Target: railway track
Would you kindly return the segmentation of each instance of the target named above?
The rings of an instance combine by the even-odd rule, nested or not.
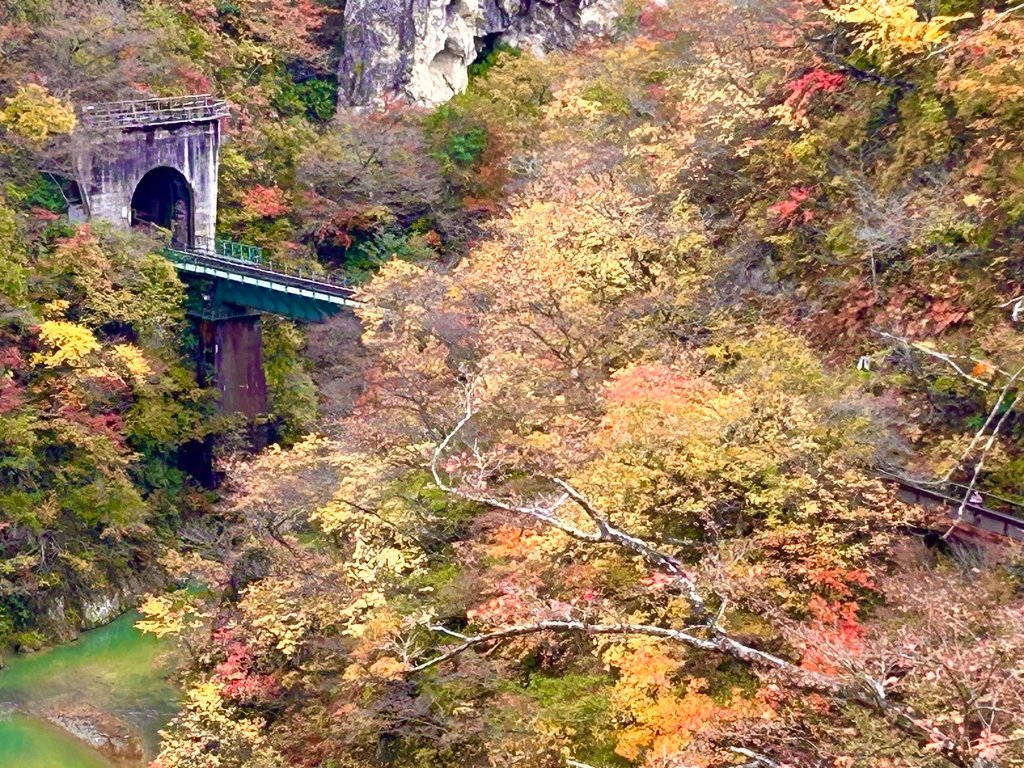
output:
[[[963,514],[958,524],[968,532],[982,532],[1024,542],[1024,504],[1013,500],[969,488],[958,483],[920,484],[889,473],[882,475],[899,487],[898,496],[902,501],[921,505],[931,509],[944,510],[949,517],[950,525],[955,520],[965,495],[970,494],[971,498],[964,505]]]

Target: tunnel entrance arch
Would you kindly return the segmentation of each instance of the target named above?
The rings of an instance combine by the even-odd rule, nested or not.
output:
[[[194,245],[194,196],[188,181],[180,171],[167,166],[160,166],[150,170],[140,179],[133,193],[130,206],[132,226],[156,226],[170,233],[172,246],[179,248],[188,248]]]
[[[216,228],[219,157],[223,122],[229,115],[228,103],[207,93],[189,96],[84,105],[72,141],[72,154],[76,180],[82,195],[79,216],[127,228],[133,223],[133,199],[142,179],[150,172],[160,168],[175,169],[187,180],[187,196],[178,179],[176,193],[173,185],[163,193],[186,203],[188,211],[186,236],[198,240],[214,240]],[[167,211],[143,204],[141,220],[167,221]]]

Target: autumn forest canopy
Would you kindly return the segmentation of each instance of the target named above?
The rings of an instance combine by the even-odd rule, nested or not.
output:
[[[611,33],[544,56],[504,44],[486,47],[464,92],[432,109],[389,98],[375,110],[338,107],[343,2],[331,0],[8,0],[0,10],[0,642],[27,649],[64,637],[48,606],[131,581],[143,594],[141,628],[181,645],[182,709],[164,732],[157,768],[560,768],[911,768],[1024,766],[1024,560],[1016,542],[973,528],[968,506],[990,499],[1011,515],[1024,501],[1024,8],[991,0],[627,0]],[[68,147],[81,105],[104,100],[215,93],[231,106],[220,162],[218,231],[308,274],[344,276],[356,285],[360,308],[321,327],[263,318],[269,411],[257,425],[272,447],[251,453],[253,425],[219,411],[189,312],[195,297],[150,233],[68,220],[74,193]],[[952,494],[948,509],[909,502],[898,480]],[[212,461],[218,486],[195,473],[195,456]]]

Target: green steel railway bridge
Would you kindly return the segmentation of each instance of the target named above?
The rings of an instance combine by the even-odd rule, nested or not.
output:
[[[346,280],[276,264],[264,258],[263,249],[223,239],[209,241],[197,236],[191,246],[169,244],[163,251],[186,279],[212,281],[213,293],[204,294],[204,304],[191,310],[196,317],[212,321],[255,311],[278,315],[302,322],[323,322],[344,309],[358,306]]]
[[[218,173],[222,132],[230,113],[226,102],[207,95],[103,103],[84,106],[71,144],[77,195],[68,212],[73,221],[103,220],[123,228],[145,228],[166,240],[164,252],[190,287],[190,311],[200,326],[200,371],[214,370],[212,384],[220,391],[220,407],[224,413],[241,413],[253,419],[266,411],[266,385],[263,371],[260,315],[266,313],[315,324],[357,305],[351,288],[343,281],[318,272],[297,270],[267,257],[260,248],[216,237]]]

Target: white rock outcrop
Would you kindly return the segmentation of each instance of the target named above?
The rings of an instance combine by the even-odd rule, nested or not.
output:
[[[622,0],[347,0],[344,11],[343,52],[339,66],[339,104],[344,107],[377,107],[392,98],[427,107],[442,103],[467,87],[468,68],[487,47],[502,42],[540,54],[560,48],[568,48],[585,38],[609,34],[622,10]]]

